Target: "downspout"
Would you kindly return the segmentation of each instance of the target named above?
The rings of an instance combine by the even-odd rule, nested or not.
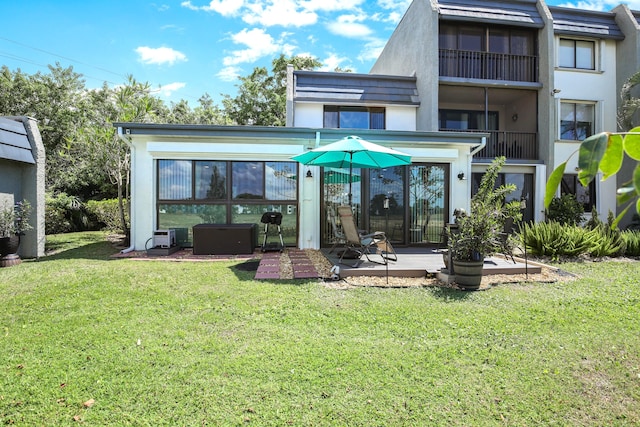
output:
[[[481,142],[481,144],[479,145],[470,152],[468,156],[470,158],[480,151],[485,148],[487,142],[486,140],[487,138],[486,137],[482,137]]]
[[[118,138],[125,142],[129,146],[131,150],[131,165],[135,164],[134,163],[134,151],[133,146],[131,142],[122,132],[122,128],[118,126],[117,130],[117,134]],[[133,251],[135,248],[133,232],[135,230],[131,226],[130,235],[130,246],[120,251],[121,254],[125,254]],[[132,225],[133,223],[133,209],[130,213],[130,219]]]

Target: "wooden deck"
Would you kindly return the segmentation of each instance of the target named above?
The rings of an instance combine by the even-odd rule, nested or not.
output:
[[[387,274],[391,277],[424,277],[430,275],[434,275],[444,281],[450,281],[444,263],[442,253],[430,248],[395,248],[398,255],[398,261],[389,261],[387,265],[383,265],[368,261],[364,256],[359,260],[345,259],[339,264],[340,250],[336,249],[332,254],[328,249],[323,249],[322,252],[332,264],[340,266],[340,277],[359,276],[386,276]],[[515,258],[516,262],[499,255],[485,259],[483,275],[500,274],[531,274],[540,273],[541,269],[540,265],[526,261],[521,258]],[[381,261],[381,257],[377,255],[370,255],[371,260]]]

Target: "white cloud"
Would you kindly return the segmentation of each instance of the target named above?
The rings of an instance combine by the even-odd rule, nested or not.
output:
[[[322,61],[323,65],[317,70],[322,71],[326,71],[333,72],[337,67],[346,68],[353,68],[342,63],[348,62],[349,58],[345,57],[341,57],[335,53],[330,55]]]
[[[373,31],[367,26],[358,22],[365,20],[364,15],[341,15],[334,21],[327,24],[327,27],[330,32],[336,35],[353,38],[365,38],[373,34]]]
[[[216,75],[220,80],[228,82],[236,81],[239,77],[242,70],[241,68],[233,66],[229,66],[224,68],[219,72]]]
[[[207,6],[197,6],[193,5],[191,1],[187,0],[182,2],[181,5],[182,6],[195,11],[201,10],[207,12],[216,12],[224,16],[234,16],[244,5],[244,0],[211,0]]]
[[[170,84],[162,85],[160,87],[160,93],[166,97],[170,97],[173,93],[174,92],[185,87],[187,83],[181,82],[175,82]]]
[[[233,43],[247,46],[248,48],[234,51],[223,59],[223,63],[226,67],[237,65],[241,63],[248,63],[253,62],[265,56],[271,56],[277,53],[282,52],[286,54],[291,54],[295,47],[289,44],[283,43],[282,39],[277,41],[262,29],[254,29],[250,30],[244,29],[242,31],[231,36]]]
[[[607,11],[611,10],[622,2],[618,0],[589,0],[585,1],[581,0],[579,1],[575,1],[567,2],[557,5],[563,7],[574,8],[586,10]],[[623,2],[628,5],[630,9],[635,10],[640,9],[640,1],[636,0],[632,1],[627,1]]]
[[[257,2],[247,5],[247,11],[243,15],[243,21],[251,25],[275,26],[275,25],[300,27],[315,24],[318,18],[316,13],[301,6],[294,0],[275,0],[268,2]]]
[[[358,55],[358,59],[363,62],[374,61],[379,57],[386,43],[386,40],[380,39],[373,39],[365,44],[364,50]]]
[[[163,47],[157,48],[153,48],[146,46],[141,46],[134,50],[138,53],[140,61],[146,64],[163,64],[167,63],[172,66],[176,62],[187,61],[187,57],[182,53],[171,48]]]
[[[305,8],[309,10],[316,11],[334,12],[337,11],[353,10],[359,6],[364,3],[364,0],[310,0],[306,1],[302,1],[300,4]]]

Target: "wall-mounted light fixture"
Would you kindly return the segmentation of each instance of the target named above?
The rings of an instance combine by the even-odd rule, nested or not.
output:
[[[458,173],[457,178],[460,180],[465,180],[466,178],[464,172],[463,173],[462,171]]]
[[[512,116],[512,121],[516,122],[518,119],[518,114],[516,113],[515,112]]]
[[[306,178],[313,178],[313,176],[311,170],[307,170],[306,174]]]

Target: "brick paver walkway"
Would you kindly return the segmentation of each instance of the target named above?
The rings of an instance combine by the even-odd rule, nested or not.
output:
[[[276,252],[277,253],[270,252],[264,253],[256,272],[255,279],[282,279],[280,268],[280,262],[281,256],[288,256],[291,262],[294,279],[318,278],[319,275],[312,262],[303,250],[295,249],[287,249],[284,253]]]

